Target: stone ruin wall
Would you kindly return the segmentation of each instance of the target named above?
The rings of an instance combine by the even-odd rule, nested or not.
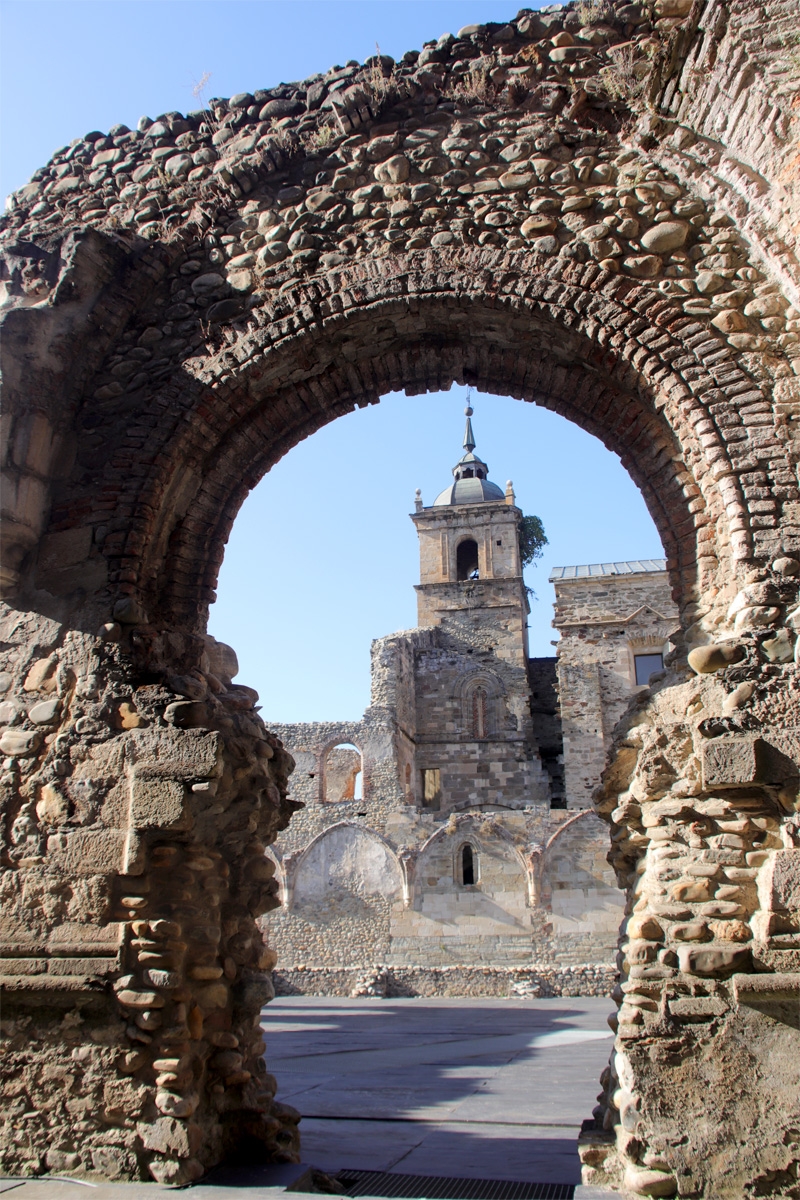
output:
[[[297,1154],[296,1113],[275,1103],[258,1024],[272,963],[255,921],[275,900],[266,848],[289,818],[287,759],[203,631],[228,530],[247,491],[292,445],[328,421],[391,390],[438,390],[456,381],[546,404],[601,437],[639,484],[662,537],[683,631],[672,667],[618,734],[598,810],[610,827],[614,866],[628,895],[615,1047],[599,1105],[582,1136],[586,1181],[620,1185],[628,1195],[791,1196],[798,1188],[796,1021],[800,919],[795,813],[798,791],[796,622],[800,515],[797,475],[800,274],[794,247],[799,211],[795,0],[656,0],[650,13],[632,3],[522,15],[506,26],[478,26],[407,56],[213,104],[208,112],[91,134],[60,151],[15,198],[3,228],[4,615],[0,638],[3,703],[3,1167],[9,1174],[50,1172],[187,1182],[229,1150],[260,1146],[277,1158]]]
[[[594,576],[588,578],[555,580],[556,604],[553,624],[560,634],[557,651],[558,686],[564,738],[565,788],[568,806],[579,808],[590,805],[612,741],[615,727],[629,705],[635,685],[634,656],[639,653],[664,651],[671,636],[679,631],[679,614],[671,595],[666,572]]]
[[[427,738],[457,738],[463,722],[458,687],[465,670],[477,667],[449,626],[392,635],[372,643],[372,704],[361,722],[271,725],[296,763],[289,794],[304,805],[272,848],[282,907],[261,921],[265,937],[278,956],[280,991],[360,992],[364,973],[389,971],[388,994],[460,994],[456,968],[464,967],[463,994],[497,993],[503,979],[508,993],[531,981],[521,967],[537,972],[538,988],[579,987],[597,993],[597,965],[613,963],[622,899],[606,860],[607,839],[602,825],[587,811],[578,822],[565,810],[550,811],[549,802],[531,804],[530,787],[505,778],[501,761],[491,774],[492,785],[503,789],[501,808],[482,813],[472,777],[468,793],[459,775],[445,773],[451,755],[475,775],[474,746],[437,741],[435,758],[444,771],[442,811],[426,811],[416,781]],[[363,799],[342,798],[329,769],[331,753],[347,754],[363,762]],[[457,856],[466,839],[480,856],[480,886],[474,892],[458,883]],[[466,641],[485,649],[488,625],[480,630],[464,627]],[[405,778],[404,753],[409,744],[411,780]],[[433,708],[425,691],[428,677],[435,690]],[[353,743],[359,751],[332,751],[342,743]],[[516,745],[497,747],[501,760]]]

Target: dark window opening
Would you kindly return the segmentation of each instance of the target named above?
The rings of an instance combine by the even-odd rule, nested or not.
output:
[[[636,686],[647,685],[652,674],[659,672],[663,669],[663,655],[660,653],[652,653],[648,654],[639,654],[634,656]]]
[[[462,848],[461,856],[462,860],[462,882],[464,886],[475,885],[475,866],[473,848],[468,844]]]
[[[457,581],[465,581],[471,579],[477,579],[479,575],[478,548],[477,543],[470,539],[460,543],[457,549]]]
[[[463,471],[462,478],[466,478],[470,479],[474,477],[473,470],[468,468]]]

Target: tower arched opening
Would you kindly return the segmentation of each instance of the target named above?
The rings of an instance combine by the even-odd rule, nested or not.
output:
[[[469,538],[460,542],[457,548],[457,581],[465,581],[479,578],[479,558],[477,542],[473,539]]]

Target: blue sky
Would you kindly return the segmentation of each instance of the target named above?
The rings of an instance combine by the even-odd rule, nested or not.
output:
[[[450,393],[409,398],[399,394],[334,422],[291,451],[254,490],[239,515],[226,554],[209,631],[236,648],[241,663],[240,680],[260,690],[263,716],[272,720],[355,719],[369,700],[369,640],[416,624],[414,583],[418,580],[417,536],[409,519],[417,486],[428,504],[447,483],[461,449],[466,392],[455,386]],[[88,131],[199,107],[191,89],[209,71],[207,95],[226,96],[300,78],[381,51],[394,57],[468,23],[513,18],[519,5],[498,0],[248,0],[83,0],[56,2],[5,0],[0,4],[0,185],[4,194],[25,183],[56,149]],[[477,449],[498,485],[513,478],[519,507],[542,518],[550,542],[542,562],[527,573],[538,596],[530,620],[532,654],[553,654],[552,590],[546,579],[552,565],[662,556],[661,544],[641,497],[616,458],[594,438],[548,411],[506,398],[474,396]]]

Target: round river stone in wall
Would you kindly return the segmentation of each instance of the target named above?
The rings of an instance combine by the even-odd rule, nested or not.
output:
[[[713,673],[742,660],[745,656],[745,649],[738,643],[703,646],[693,649],[688,656],[688,663],[697,674]]]
[[[642,245],[647,249],[656,253],[662,253],[681,248],[686,242],[689,230],[689,223],[682,221],[669,221],[657,225],[644,233],[641,239]]]

